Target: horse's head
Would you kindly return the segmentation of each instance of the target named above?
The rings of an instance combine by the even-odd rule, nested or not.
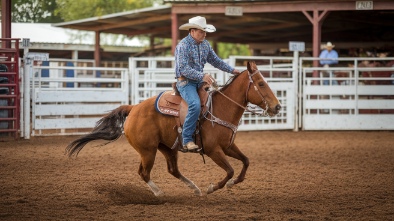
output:
[[[250,82],[248,87],[247,96],[246,100],[251,103],[256,105],[264,109],[269,116],[273,116],[279,113],[281,106],[280,102],[272,91],[266,80],[265,80],[263,76],[257,68],[255,62],[249,61],[247,65],[247,69],[249,77]]]

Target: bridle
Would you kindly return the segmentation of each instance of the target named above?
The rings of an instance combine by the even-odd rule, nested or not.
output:
[[[255,92],[259,95],[262,100],[261,103],[257,104],[257,106],[258,106],[263,103],[264,103],[266,107],[267,108],[263,109],[263,113],[259,113],[251,109],[253,107],[249,107],[247,106],[245,107],[235,101],[229,97],[219,90],[216,89],[215,91],[219,93],[232,102],[243,109],[248,112],[250,112],[255,115],[266,116],[264,117],[269,116],[268,111],[269,106],[267,101],[265,98],[258,89],[256,85],[255,85],[252,77],[257,74],[261,74],[259,70],[257,70],[252,73],[252,75],[248,70],[249,82],[248,87],[246,91],[245,102],[246,103],[248,103],[248,95],[251,85],[253,85]]]
[[[203,115],[204,118],[209,121],[212,122],[212,126],[214,126],[214,123],[224,126],[231,129],[233,132],[230,143],[228,147],[234,142],[236,131],[237,133],[238,126],[226,121],[220,119],[212,114],[213,113],[212,94],[215,92],[217,92],[238,106],[246,111],[250,112],[253,114],[263,116],[269,116],[268,111],[269,106],[267,101],[265,98],[258,89],[256,85],[255,85],[252,77],[257,74],[261,75],[260,71],[257,70],[252,73],[248,72],[249,80],[248,87],[246,91],[245,103],[248,103],[248,95],[251,85],[253,85],[255,90],[263,101],[260,104],[264,102],[267,108],[263,109],[263,113],[259,113],[253,110],[250,109],[252,108],[247,106],[245,107],[243,106],[232,99],[226,95],[218,89],[219,86],[217,85],[213,87],[214,89],[209,94],[207,105],[208,106],[207,110]],[[207,116],[208,112],[210,115],[209,119]],[[229,83],[225,84],[228,85]]]

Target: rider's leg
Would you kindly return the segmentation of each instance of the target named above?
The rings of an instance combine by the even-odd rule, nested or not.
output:
[[[188,110],[183,127],[183,134],[182,132],[183,140],[183,145],[190,151],[197,150],[198,146],[194,142],[192,136],[196,128],[196,124],[201,110],[200,99],[197,92],[198,84],[199,82],[187,79],[186,80],[178,81],[177,83],[177,87],[182,97],[188,105]]]

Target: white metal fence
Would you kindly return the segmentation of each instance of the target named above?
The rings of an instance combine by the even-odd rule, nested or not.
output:
[[[342,67],[331,67],[327,68],[307,67],[302,68],[302,75],[303,79],[301,88],[303,110],[300,116],[302,120],[302,128],[305,130],[390,130],[394,129],[394,71],[394,58],[385,58],[381,59],[373,58],[339,58]],[[317,59],[307,58],[301,58],[299,63],[304,64]]]
[[[394,58],[379,59],[375,58],[339,58],[340,66],[327,68],[317,67],[311,67],[314,58],[272,57],[254,57],[232,56],[225,61],[240,70],[246,69],[246,61],[254,60],[282,104],[282,109],[279,115],[271,118],[258,116],[245,112],[238,130],[292,129],[297,131],[300,127],[304,130],[394,130],[394,67],[389,65],[394,63]],[[23,112],[21,133],[26,139],[30,136],[76,134],[85,133],[91,129],[102,115],[120,105],[131,103],[136,104],[163,91],[172,90],[171,85],[175,80],[173,57],[151,57],[147,58],[129,58],[129,69],[121,68],[94,68],[89,65],[78,64],[66,65],[65,61],[60,61],[44,66],[35,66],[31,65],[26,68],[23,81],[31,79],[30,91],[25,89],[23,99]],[[211,73],[220,84],[224,84],[231,76],[207,64],[203,72]],[[333,74],[324,76],[325,72]],[[112,74],[101,75],[105,72]]]
[[[103,68],[81,67],[68,67],[32,66],[31,79],[32,86],[31,95],[32,112],[31,123],[32,127],[31,136],[44,135],[65,135],[85,133],[90,130],[101,117],[110,110],[114,109],[123,104],[128,104],[129,98],[129,86],[128,69],[123,68]],[[102,78],[98,72],[109,71],[116,73],[113,78]],[[50,72],[50,76],[46,76],[45,72]],[[26,135],[31,134],[26,130]]]
[[[229,59],[229,64],[240,70],[245,70],[247,61],[255,61],[259,70],[266,79],[274,93],[275,93],[282,106],[280,113],[274,117],[265,117],[254,115],[248,112],[245,112],[241,120],[240,130],[247,130],[290,129],[297,130],[297,119],[296,114],[297,104],[296,100],[297,94],[297,66],[296,57],[278,57],[258,56],[260,57],[252,56],[231,56]]]

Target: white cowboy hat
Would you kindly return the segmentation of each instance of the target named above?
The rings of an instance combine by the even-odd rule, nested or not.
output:
[[[333,48],[336,46],[334,45],[330,42],[327,42],[326,46],[324,47],[329,48]]]
[[[206,21],[205,17],[197,16],[189,19],[189,23],[184,24],[179,27],[179,30],[188,30],[192,28],[196,28],[207,32],[215,32],[216,30],[216,29],[213,25],[207,24],[206,25]]]

